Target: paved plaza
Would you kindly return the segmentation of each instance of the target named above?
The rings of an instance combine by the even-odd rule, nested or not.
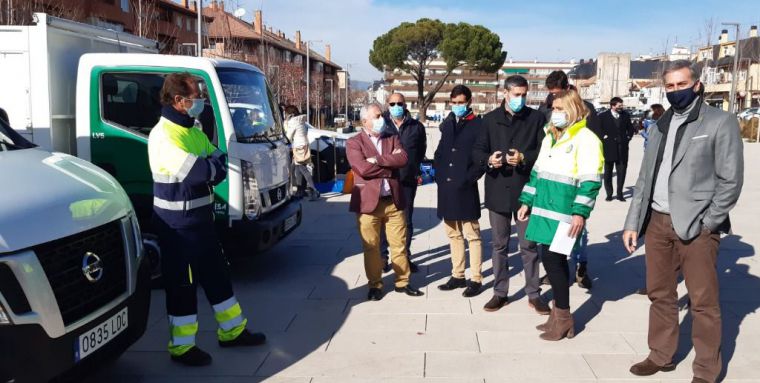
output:
[[[166,347],[168,334],[163,291],[153,291],[150,326],[143,338],[117,361],[102,368],[92,382],[237,382],[350,383],[391,382],[407,383],[532,382],[691,382],[692,350],[687,298],[684,283],[679,284],[682,324],[676,371],[641,379],[628,373],[629,366],[647,356],[648,299],[634,292],[644,286],[643,248],[629,257],[622,247],[621,232],[628,204],[619,201],[605,202],[602,194],[590,219],[589,267],[594,289],[571,288],[571,306],[579,332],[574,339],[550,342],[540,340],[534,327],[547,319],[533,313],[521,288],[524,283],[516,238],[510,244],[511,303],[496,313],[487,313],[481,308],[491,296],[490,227],[485,209],[481,221],[484,238],[484,283],[487,290],[473,299],[462,298],[460,290],[441,292],[436,287],[451,276],[448,241],[436,213],[436,185],[424,185],[419,189],[416,201],[413,259],[422,267],[411,281],[426,293],[419,299],[392,292],[393,274],[384,275],[386,296],[380,302],[366,302],[367,287],[355,215],[348,212],[349,195],[331,195],[318,202],[304,202],[304,223],[268,254],[232,262],[234,287],[252,330],[266,332],[268,345],[250,349],[221,349],[216,345],[215,322],[210,308],[201,293],[199,345],[215,357],[212,366],[192,369],[170,362]],[[740,202],[731,215],[735,234],[723,239],[718,261],[723,319],[723,353],[725,382],[760,382],[760,293],[760,266],[754,252],[760,241],[760,145],[745,144],[745,186]],[[628,185],[635,183],[642,155],[641,137],[632,140]],[[429,158],[437,143],[437,129],[429,128]]]

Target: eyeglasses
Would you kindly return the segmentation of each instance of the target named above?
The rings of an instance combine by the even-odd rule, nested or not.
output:
[[[389,106],[393,107],[394,106],[400,106],[402,107],[406,104],[403,102],[391,102],[390,101]]]

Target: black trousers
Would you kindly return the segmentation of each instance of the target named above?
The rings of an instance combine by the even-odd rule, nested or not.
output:
[[[604,168],[604,185],[607,197],[613,197],[613,184],[612,186],[613,171],[616,167],[617,173],[617,197],[622,197],[623,196],[625,180],[627,171],[627,157],[623,160],[613,161],[605,161]]]
[[[402,190],[407,204],[404,210],[405,220],[407,228],[406,246],[407,248],[407,257],[411,262],[411,245],[413,234],[413,224],[414,202],[417,191],[417,185],[411,186],[402,184]],[[381,255],[385,262],[388,263],[388,243],[384,231],[381,237]]]
[[[549,251],[549,245],[539,245],[539,250],[543,264],[550,282],[555,303],[555,307],[561,309],[570,309],[569,298],[569,268],[567,256],[565,255]]]
[[[203,288],[210,304],[214,305],[225,301],[234,295],[231,284],[228,263],[224,255],[213,225],[205,226],[201,228],[181,229],[173,229],[161,222],[157,224],[162,259],[161,266],[166,294],[166,304],[168,315],[175,316],[197,315],[197,284]]]

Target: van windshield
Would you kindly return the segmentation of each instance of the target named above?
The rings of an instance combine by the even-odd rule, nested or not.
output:
[[[237,138],[239,142],[265,142],[282,138],[283,130],[279,111],[268,88],[264,75],[250,70],[227,68],[218,68],[217,72],[227,101]]]

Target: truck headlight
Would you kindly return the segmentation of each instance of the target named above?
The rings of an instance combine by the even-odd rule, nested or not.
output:
[[[138,220],[136,215],[132,214],[130,218],[131,223],[133,232],[135,247],[135,252],[138,259],[144,254],[144,249],[142,239],[142,235],[140,229]]]
[[[256,180],[252,163],[242,160],[241,161],[242,179],[243,185],[244,207],[244,212],[247,218],[252,220],[258,217],[262,208],[259,189]]]
[[[10,319],[5,309],[1,303],[0,305],[0,325],[10,324]]]

